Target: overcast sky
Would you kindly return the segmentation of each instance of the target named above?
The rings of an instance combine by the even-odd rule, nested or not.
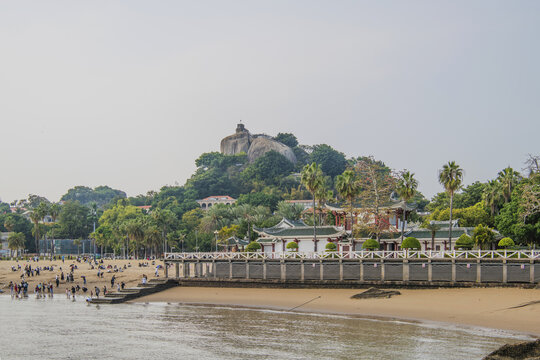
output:
[[[398,170],[406,168],[417,174],[420,190],[429,197],[442,189],[436,180],[439,167],[453,159],[465,170],[465,184],[490,179],[508,165],[520,170],[528,153],[540,154],[540,1],[292,1],[70,1],[0,1],[0,197],[4,202],[24,198],[30,193],[42,195],[56,202],[70,187],[107,185],[123,190],[132,196],[170,184],[184,184],[195,168],[194,161],[202,152],[219,151],[220,139],[232,133],[240,119],[251,132],[273,134],[292,131],[302,144],[326,143],[350,156],[372,155]]]

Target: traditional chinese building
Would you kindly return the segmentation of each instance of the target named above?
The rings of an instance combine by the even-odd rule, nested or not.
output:
[[[289,251],[286,247],[290,242],[294,242],[298,244],[298,251],[303,252],[324,252],[326,245],[330,242],[336,243],[338,250],[349,251],[350,247],[350,243],[346,240],[347,235],[344,229],[333,226],[316,226],[316,241],[314,237],[314,230],[313,226],[308,226],[302,221],[292,221],[284,218],[280,223],[270,228],[252,228],[261,236],[256,240],[261,244],[263,252],[280,252]]]

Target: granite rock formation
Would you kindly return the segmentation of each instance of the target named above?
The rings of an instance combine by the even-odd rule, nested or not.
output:
[[[294,153],[291,148],[273,139],[261,136],[254,139],[251,144],[247,153],[249,162],[252,162],[266,153],[273,150],[281,154],[287,158],[291,163],[296,163],[296,157]]]
[[[222,139],[220,148],[223,155],[234,155],[243,152],[248,155],[248,159],[251,163],[266,153],[273,150],[283,155],[292,163],[296,163],[297,159],[292,149],[289,147],[265,135],[253,135],[245,128],[243,124],[238,124],[236,130],[235,134],[226,137]]]
[[[244,126],[243,124],[238,124],[236,129],[236,133],[232,135],[225,137],[221,142],[220,149],[222,154],[227,155],[234,155],[242,152],[247,153],[249,149],[251,142],[252,138],[249,132]]]

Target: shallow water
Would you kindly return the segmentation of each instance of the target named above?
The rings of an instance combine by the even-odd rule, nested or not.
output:
[[[1,344],[0,359],[78,359],[82,358],[149,359],[347,359],[478,359],[506,343],[530,339],[526,336],[490,329],[457,327],[437,324],[365,319],[343,316],[223,307],[193,306],[160,303],[144,304],[86,305],[82,297],[73,302],[58,294],[54,299],[37,299],[13,300],[8,296],[0,296],[0,334]]]

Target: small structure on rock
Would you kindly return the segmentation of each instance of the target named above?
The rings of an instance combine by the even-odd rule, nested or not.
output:
[[[296,163],[297,159],[292,149],[288,146],[266,135],[253,135],[246,129],[244,125],[240,123],[237,126],[235,134],[230,135],[222,139],[220,147],[221,153],[225,155],[233,155],[241,153],[247,153],[249,162],[253,162],[258,158],[270,151],[275,151],[286,157],[291,163]]]

